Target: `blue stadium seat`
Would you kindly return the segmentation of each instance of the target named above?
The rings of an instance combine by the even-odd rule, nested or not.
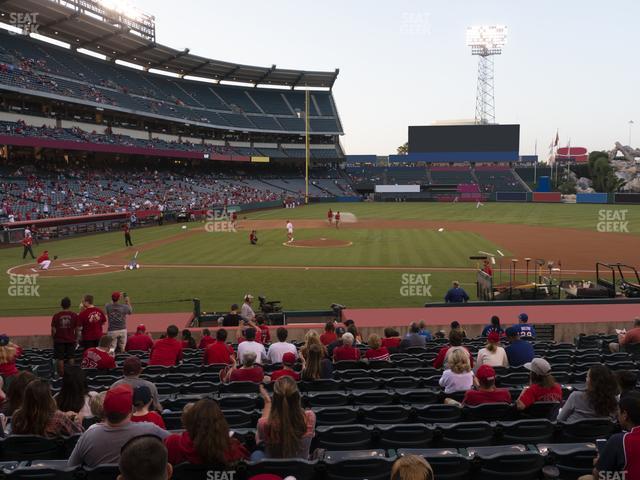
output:
[[[471,473],[471,462],[469,458],[460,454],[457,449],[403,449],[397,450],[398,456],[415,455],[424,457],[430,464],[434,472],[434,475],[437,480],[469,480]]]
[[[353,452],[345,451],[328,451],[324,453],[323,460],[326,465],[327,480],[388,480],[395,457],[387,458],[385,450],[368,450],[364,451]]]
[[[328,450],[340,451],[347,450],[359,450],[373,448],[373,441],[372,436],[374,427],[362,425],[341,425],[339,426],[329,426],[325,427],[321,426],[316,427],[316,432],[315,443],[317,448],[322,448]]]
[[[413,424],[390,425],[378,425],[380,447],[388,449],[411,448],[426,448],[430,447],[433,441],[434,433],[434,428],[424,424]]]

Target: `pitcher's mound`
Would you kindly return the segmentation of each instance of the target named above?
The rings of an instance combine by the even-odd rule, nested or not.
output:
[[[349,241],[325,238],[320,238],[318,239],[296,240],[292,242],[285,242],[282,244],[289,247],[312,248],[325,248],[346,247],[351,246],[354,242]]]

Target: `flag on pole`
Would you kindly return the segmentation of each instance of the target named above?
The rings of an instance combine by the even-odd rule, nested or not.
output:
[[[557,130],[556,132],[556,136],[553,145],[555,147],[557,147],[559,143],[559,131]]]

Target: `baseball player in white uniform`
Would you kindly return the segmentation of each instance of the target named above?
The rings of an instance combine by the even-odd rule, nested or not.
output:
[[[287,220],[287,224],[286,225],[288,242],[286,243],[290,243],[294,240],[293,233],[293,225],[290,220]]]

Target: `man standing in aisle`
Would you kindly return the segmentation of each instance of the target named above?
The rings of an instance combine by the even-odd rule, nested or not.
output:
[[[132,308],[130,299],[127,294],[117,291],[112,293],[112,303],[108,303],[105,307],[108,320],[108,329],[107,333],[112,339],[111,351],[124,352],[127,339],[127,326],[126,321],[127,315],[132,314]],[[124,298],[124,303],[119,303],[121,296]]]

